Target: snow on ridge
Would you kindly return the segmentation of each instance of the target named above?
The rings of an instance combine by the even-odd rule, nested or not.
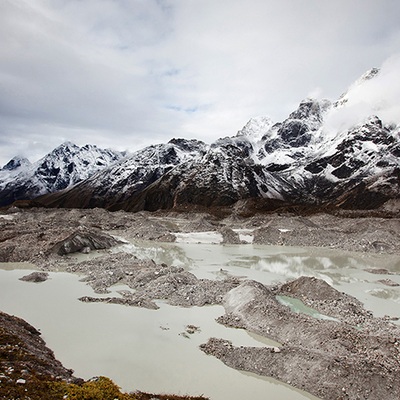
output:
[[[263,116],[258,116],[250,119],[242,129],[238,131],[237,136],[245,136],[251,139],[256,142],[259,142],[262,138],[270,129],[274,123],[269,117]]]
[[[147,185],[160,177],[165,173],[180,165],[200,159],[207,149],[207,145],[201,141],[181,139],[172,139],[167,143],[157,144],[148,146],[134,152],[122,159],[93,175],[87,181],[91,188],[95,190],[102,190],[111,194],[118,193],[128,193],[147,186]]]
[[[80,181],[86,179],[93,174],[122,157],[122,153],[110,150],[104,150],[94,145],[88,145],[80,147],[73,143],[69,142],[64,142],[42,158],[34,163],[27,163],[11,172],[6,170],[0,170],[0,196],[2,202],[11,202],[18,199],[31,198],[63,189],[68,188]]]

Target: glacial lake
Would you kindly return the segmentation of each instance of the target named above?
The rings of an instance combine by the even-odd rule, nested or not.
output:
[[[197,395],[203,394],[213,400],[272,399],[316,399],[314,397],[275,380],[237,371],[226,366],[214,357],[206,355],[197,348],[211,336],[231,340],[235,346],[263,346],[276,344],[266,339],[237,329],[227,328],[216,323],[215,318],[225,313],[222,306],[184,308],[174,307],[159,301],[160,310],[152,310],[102,303],[82,303],[76,299],[86,295],[97,296],[90,287],[79,281],[81,277],[63,272],[50,272],[50,280],[38,284],[20,281],[21,277],[31,272],[35,267],[28,264],[2,263],[0,267],[0,310],[21,317],[40,330],[45,341],[65,367],[74,369],[75,375],[85,379],[100,375],[110,376],[125,391],[141,390],[156,393],[171,393]],[[326,249],[283,247],[279,246],[233,245],[219,245],[217,237],[192,235],[180,238],[178,243],[135,242],[123,245],[113,251],[128,251],[136,256],[187,268],[200,278],[221,279],[229,274],[270,284],[284,281],[306,275],[322,278],[339,290],[357,297],[376,315],[400,316],[400,288],[387,286],[377,281],[388,278],[400,284],[400,256],[351,253]],[[386,268],[393,275],[379,275],[364,271],[371,268]],[[187,325],[199,326],[199,331],[192,334],[185,333]],[[80,259],[102,254],[94,252],[88,255],[79,255]],[[114,294],[125,286],[112,287]]]

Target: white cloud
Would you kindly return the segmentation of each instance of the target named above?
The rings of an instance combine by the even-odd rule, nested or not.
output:
[[[220,136],[233,135],[254,115],[269,115],[276,120],[282,119],[295,108],[300,100],[310,94],[336,99],[351,82],[368,69],[379,65],[400,47],[400,29],[397,19],[400,9],[400,3],[390,0],[364,0],[325,2],[318,0],[145,0],[88,0],[84,2],[73,0],[6,0],[0,3],[0,159],[0,166],[15,154],[22,152],[35,158],[42,150],[42,155],[63,140],[134,149],[153,142],[165,141],[172,137],[194,137],[210,141]]]
[[[362,123],[368,118],[372,116],[378,116],[385,125],[400,124],[400,80],[399,76],[400,66],[400,53],[391,57],[384,62],[378,74],[371,79],[361,80],[352,85],[344,97],[345,102],[345,107],[341,107],[331,110],[327,117],[327,125],[332,132],[337,131],[343,131],[348,129],[355,125]]]

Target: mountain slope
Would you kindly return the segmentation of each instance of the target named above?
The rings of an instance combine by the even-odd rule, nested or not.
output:
[[[178,165],[183,165],[202,156],[205,152],[207,147],[202,141],[179,139],[172,139],[166,144],[152,145],[136,152],[105,169],[67,190],[51,195],[42,197],[41,201],[50,206],[89,208],[98,207],[109,208],[125,202],[136,192],[140,192]]]
[[[32,164],[27,159],[14,158],[0,170],[0,206],[9,204],[16,200],[27,199],[32,199],[40,195],[55,192],[71,186],[90,177],[91,175],[123,157],[121,153],[110,150],[101,149],[93,145],[88,145],[79,147],[72,143],[66,142],[56,148],[50,153],[38,161]]]

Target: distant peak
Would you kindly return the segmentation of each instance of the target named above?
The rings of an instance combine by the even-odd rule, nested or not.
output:
[[[264,116],[258,116],[250,119],[242,129],[238,131],[237,136],[245,136],[256,140],[260,140],[267,131],[271,128],[274,123],[270,117]]]
[[[364,81],[369,80],[373,78],[379,74],[380,70],[379,68],[375,68],[375,67],[369,70],[360,77],[358,81]]]
[[[31,165],[30,161],[26,158],[19,156],[14,156],[3,168],[3,170],[8,170],[10,171],[15,170],[21,167]]]
[[[59,147],[78,147],[78,146],[70,141],[66,141],[62,143]]]
[[[331,106],[331,102],[326,99],[319,100],[311,98],[306,98],[301,101],[298,108],[293,112],[289,115],[289,119],[306,119],[312,117],[312,116],[320,118],[322,113],[323,113]]]
[[[361,85],[367,81],[368,81],[374,78],[379,75],[380,69],[378,68],[371,68],[371,69],[367,71],[360,77],[350,86],[348,91],[349,91],[353,88]]]
[[[53,150],[52,153],[62,151],[72,151],[70,150],[77,151],[79,148],[79,146],[69,141],[65,141],[67,142],[64,142]]]
[[[379,75],[380,69],[376,67],[372,68],[366,72],[351,85],[350,86],[345,93],[342,94],[339,98],[334,104],[334,107],[340,107],[345,105],[348,101],[349,93],[351,93],[354,89],[359,87],[365,83],[365,82],[369,81]]]

